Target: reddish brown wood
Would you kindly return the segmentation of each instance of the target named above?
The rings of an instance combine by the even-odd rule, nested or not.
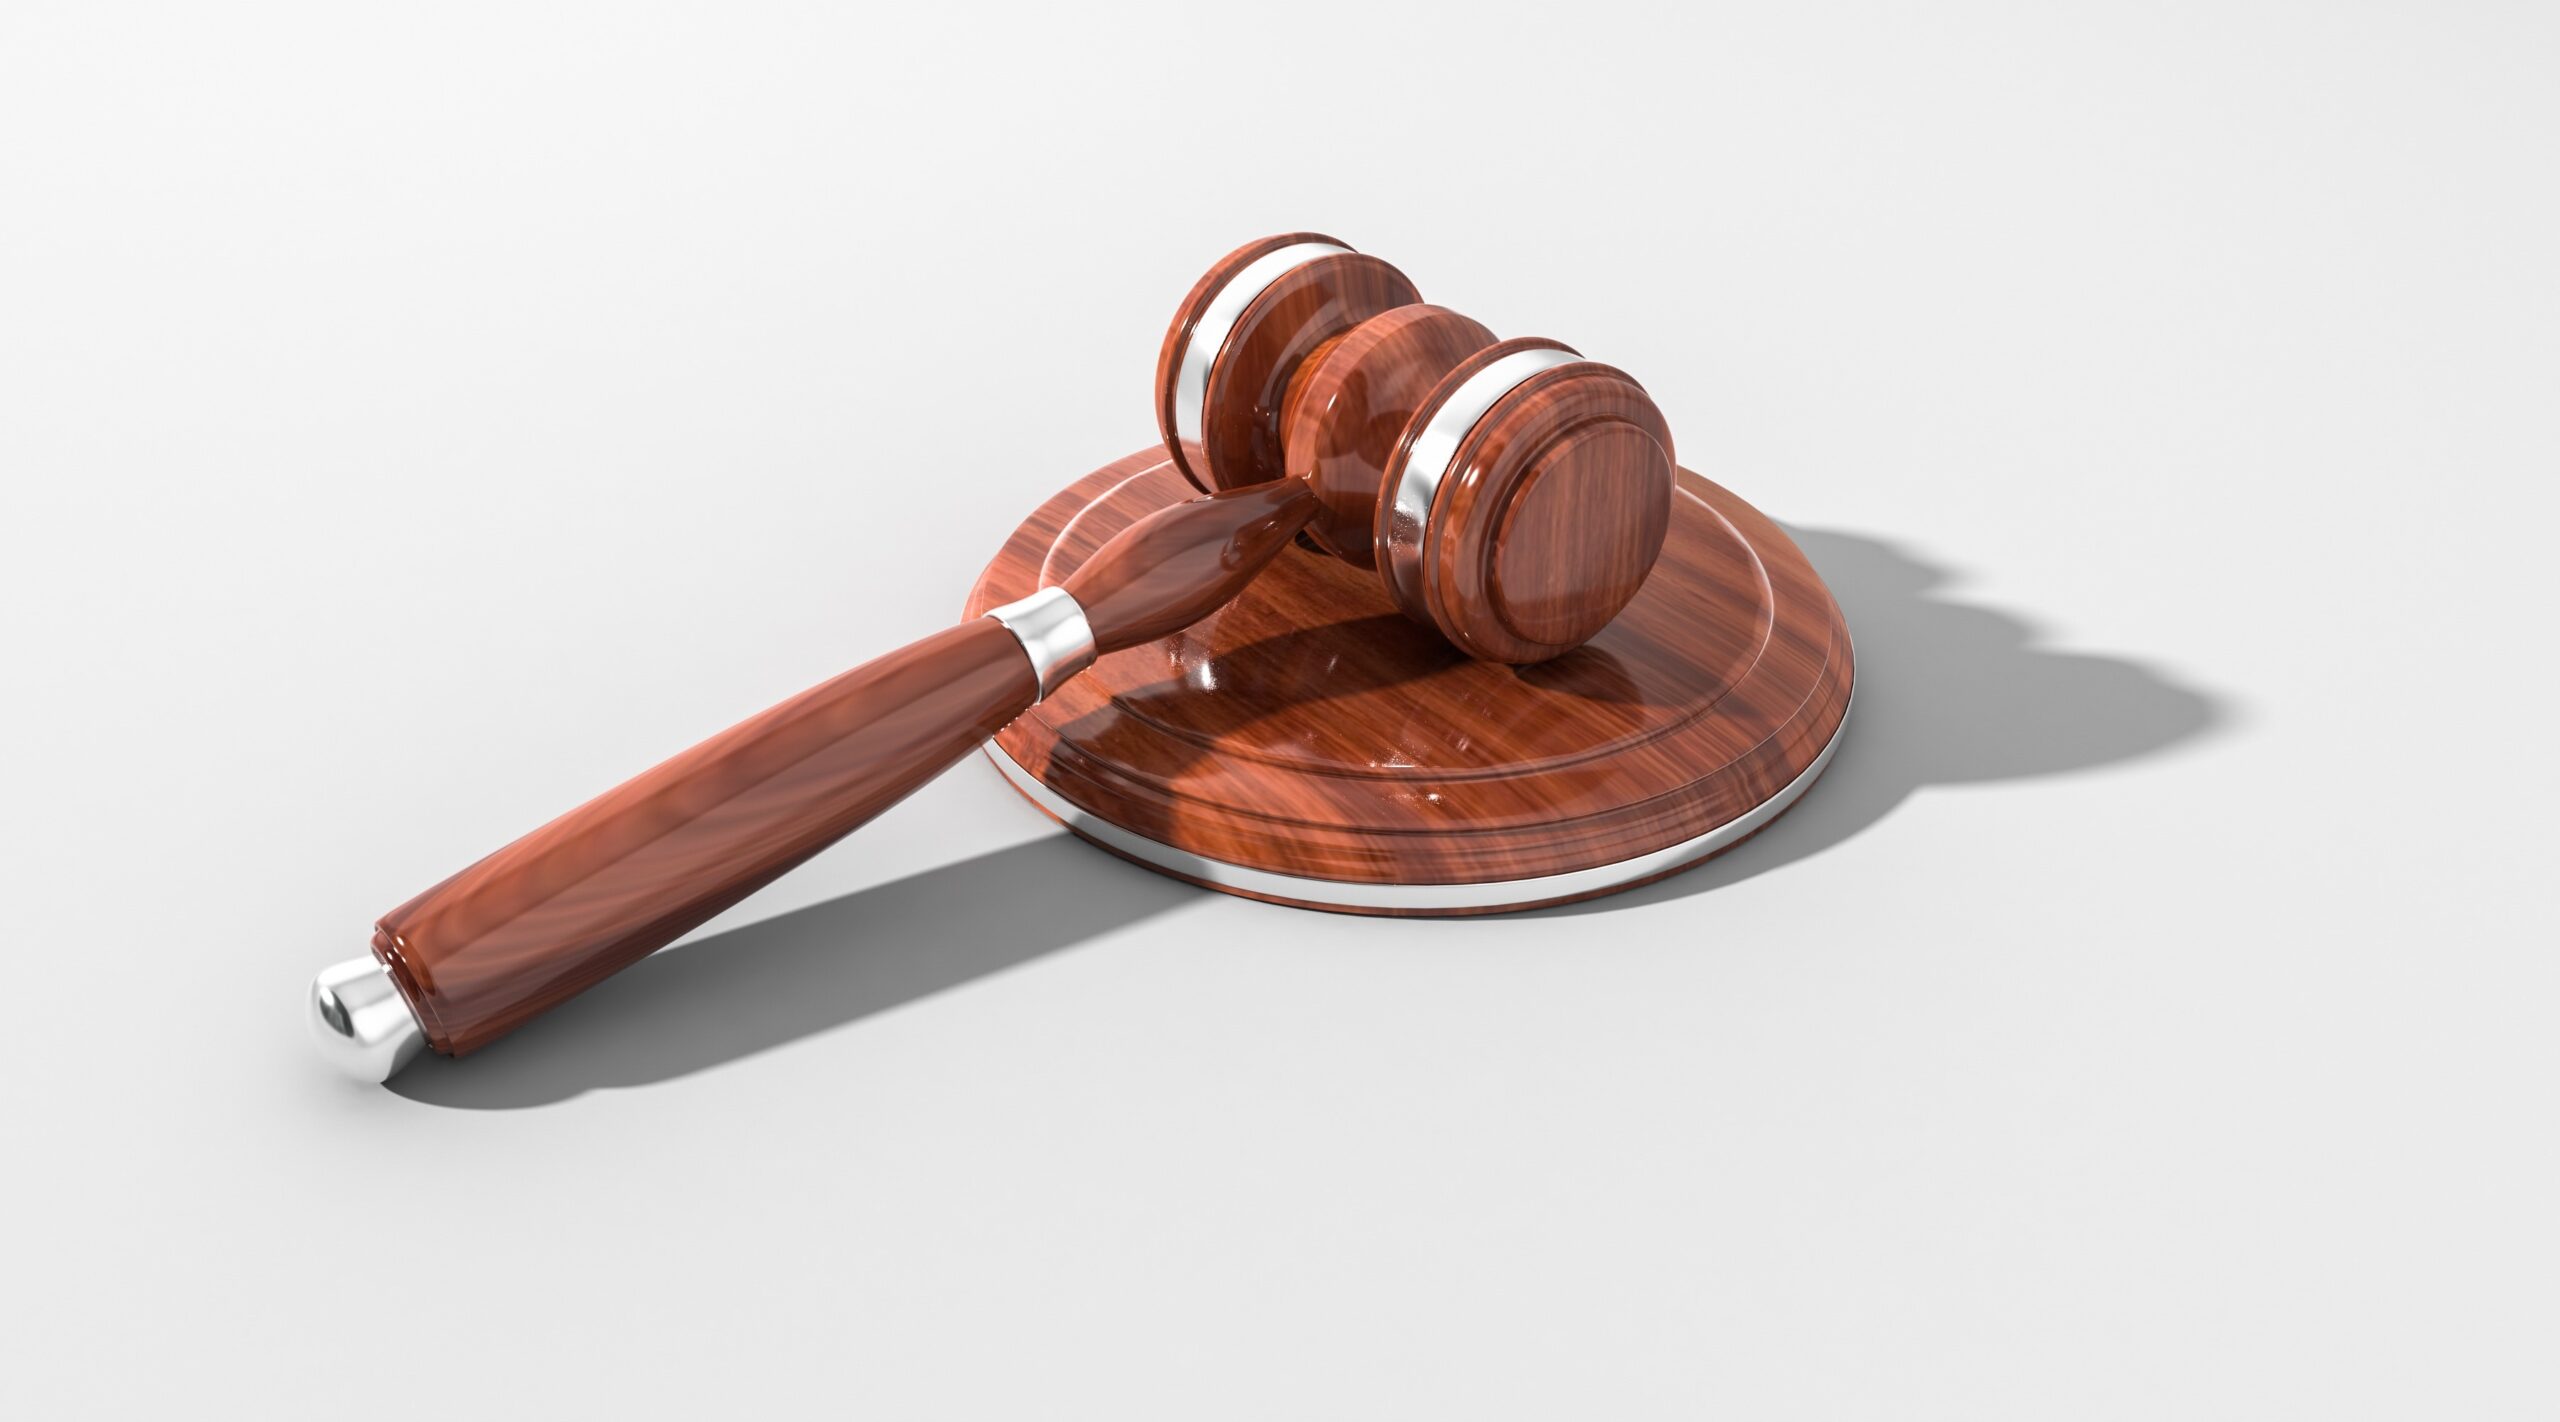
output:
[[[1378,496],[1386,467],[1416,411],[1447,371],[1496,340],[1489,328],[1448,308],[1424,304],[1398,307],[1361,324],[1314,351],[1293,376],[1283,405],[1282,428],[1285,471],[1310,481],[1325,508],[1309,532],[1327,550],[1357,567],[1374,568]]]
[[[1459,388],[1492,362],[1525,349],[1571,349],[1538,337],[1496,342],[1488,328],[1454,312],[1426,305],[1399,271],[1372,257],[1349,253],[1308,260],[1277,278],[1247,305],[1209,368],[1198,445],[1177,437],[1173,417],[1178,359],[1206,310],[1251,261],[1306,234],[1241,247],[1211,270],[1180,307],[1158,362],[1158,407],[1173,465],[1198,487],[1238,487],[1282,476],[1305,479],[1322,506],[1307,532],[1312,546],[1376,574],[1391,601],[1474,657],[1525,665],[1564,655],[1604,627],[1642,586],[1666,534],[1675,459],[1667,425],[1640,386],[1620,372],[1587,361],[1532,377],[1478,420],[1450,464],[1428,511],[1399,508],[1392,495],[1418,437]]]
[[[885,810],[958,760],[1034,702],[1038,690],[1020,642],[999,622],[973,620],[863,665],[715,736],[545,825],[382,916],[373,943],[438,1052],[465,1054],[677,938]]]
[[[1291,380],[1319,347],[1378,315],[1420,302],[1419,292],[1400,271],[1376,257],[1351,253],[1318,258],[1282,274],[1246,308],[1219,354],[1207,384],[1202,439],[1207,488],[1236,488],[1269,481],[1286,474],[1280,417]]]
[[[1233,598],[1278,555],[1318,509],[1316,498],[1304,480],[1285,479],[1171,505],[1138,520],[1083,562],[1062,584],[1082,608],[1100,651],[1108,652],[1177,632]]]
[[[1461,650],[1481,658],[1518,663],[1544,661],[1577,648],[1605,627],[1637,593],[1651,570],[1665,538],[1674,488],[1672,438],[1666,422],[1639,385],[1611,367],[1582,361],[1533,376],[1494,406],[1460,445],[1442,485],[1425,560],[1424,605],[1434,624]]]
[[[1178,436],[1172,409],[1175,365],[1201,317],[1214,296],[1233,276],[1259,257],[1286,246],[1315,242],[1347,247],[1341,240],[1313,232],[1295,232],[1268,237],[1244,244],[1218,260],[1198,280],[1180,304],[1160,346],[1154,386],[1158,425],[1178,469],[1201,493],[1214,489],[1198,446],[1185,446]]]
[[[1382,462],[1381,484],[1401,470],[1413,443],[1432,416],[1464,382],[1498,359],[1520,351],[1548,349],[1574,353],[1565,343],[1542,337],[1517,337],[1484,346],[1433,377],[1395,438],[1393,447]],[[1374,508],[1371,565],[1378,567],[1387,595],[1416,620],[1430,626],[1432,619],[1427,605],[1406,606],[1396,592],[1385,565],[1402,553],[1426,551],[1428,540],[1445,528],[1445,524],[1428,525],[1401,518],[1391,499],[1381,498]]]
[[[978,745],[1035,700],[1039,689],[1020,641],[1000,623],[980,618],[869,663],[714,737],[520,839],[382,917],[373,941],[438,1052],[470,1052],[680,936],[896,803]],[[1090,556],[1066,579],[1103,651],[1132,645],[1175,631],[1227,602],[1281,551],[1319,507],[1304,480],[1284,480],[1154,510]]]
[[[1694,474],[1680,472],[1655,572],[1617,618],[1573,654],[1520,668],[1473,660],[1391,608],[1375,576],[1301,547],[1282,552],[1238,597],[1188,629],[1112,654],[1006,729],[996,743],[1074,805],[1153,840],[1214,859],[1283,874],[1364,884],[1496,883],[1611,864],[1696,838],[1747,813],[1799,778],[1838,732],[1853,686],[1847,631],[1827,590],[1783,531],[1739,498]],[[1105,538],[1192,492],[1162,449],[1131,456],[1079,481],[1035,512],[991,563],[968,600],[972,613],[1074,573]]]
[[[1661,443],[1631,424],[1593,422],[1560,438],[1523,477],[1494,535],[1484,598],[1486,612],[1530,654],[1549,646],[1563,652],[1583,643],[1632,598],[1657,556],[1667,530],[1673,471]]]
[[[1811,763],[1845,712],[1850,667],[1835,608],[1790,544],[1746,505],[1701,480],[1675,508],[1670,433],[1641,387],[1611,368],[1581,361],[1522,383],[1462,441],[1426,521],[1398,524],[1380,506],[1422,424],[1464,378],[1501,354],[1555,342],[1504,341],[1458,314],[1428,307],[1394,267],[1357,253],[1322,257],[1286,272],[1247,306],[1210,370],[1200,444],[1175,439],[1170,401],[1176,357],[1225,279],[1262,254],[1314,236],[1294,233],[1238,248],[1192,290],[1159,355],[1158,400],[1170,455],[1122,461],[1051,501],[981,579],[972,613],[1061,582],[1083,609],[1104,659],[1008,733],[1008,749],[1071,800],[1147,836],[1226,861],[1311,877],[1400,884],[1505,881],[1612,862],[1694,837],[1760,803]],[[383,917],[374,944],[439,1052],[466,1053],[679,936],[894,804],[1035,702],[1035,674],[1010,630],[976,617],[747,720],[513,843]],[[1383,612],[1399,598],[1375,565],[1397,546],[1425,554],[1422,592],[1402,608],[1448,640]],[[1336,558],[1288,549],[1313,521]],[[1166,496],[1185,481],[1225,492],[1185,503]],[[1645,581],[1666,546],[1675,577]]]

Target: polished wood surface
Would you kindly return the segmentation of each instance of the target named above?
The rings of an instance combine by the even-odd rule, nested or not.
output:
[[[1526,665],[1563,656],[1605,627],[1642,585],[1667,533],[1675,454],[1666,422],[1638,383],[1608,366],[1582,361],[1530,377],[1476,417],[1443,470],[1428,510],[1401,507],[1394,496],[1421,437],[1459,389],[1490,364],[1521,351],[1572,349],[1540,337],[1498,341],[1482,323],[1424,302],[1401,272],[1372,256],[1343,252],[1300,262],[1251,294],[1208,366],[1198,442],[1178,433],[1175,384],[1187,346],[1217,335],[1200,329],[1203,316],[1256,259],[1313,237],[1300,232],[1245,245],[1216,263],[1180,304],[1159,355],[1156,400],[1170,462],[1197,489],[1246,487],[1283,476],[1304,480],[1321,504],[1305,535],[1309,546],[1376,575],[1391,604],[1476,658]]]
[[[1702,836],[1765,803],[1812,765],[1843,722],[1854,676],[1848,635],[1827,589],[1781,529],[1735,495],[1691,473],[1680,472],[1655,572],[1616,619],[1573,654],[1524,668],[1472,660],[1389,605],[1376,576],[1304,547],[1286,550],[1232,602],[1185,630],[1113,653],[1001,733],[996,744],[1049,788],[1084,810],[1149,839],[1212,859],[1281,874],[1365,884],[1487,883],[1569,872],[1630,859]],[[1095,472],[1048,501],[1005,543],[967,602],[972,613],[1070,577],[1110,535],[1193,493],[1165,451],[1153,448]]]
[[[1083,611],[1100,652],[1115,651],[1179,631],[1233,598],[1277,556],[1320,507],[1304,480],[1285,479],[1173,504],[1135,521],[1062,580],[1065,589]]]
[[[1517,337],[1487,344],[1439,372],[1413,402],[1414,410],[1398,433],[1381,470],[1382,482],[1400,476],[1414,444],[1428,420],[1465,382],[1497,360],[1519,352],[1543,349],[1578,354],[1563,342],[1543,337]],[[1416,521],[1405,516],[1389,498],[1382,498],[1376,507],[1373,526],[1373,565],[1380,567],[1382,584],[1391,600],[1410,616],[1427,625],[1438,625],[1427,601],[1407,599],[1396,587],[1386,565],[1401,557],[1419,557],[1427,564],[1429,543],[1450,529],[1448,520]],[[1444,476],[1442,493],[1450,492],[1449,480]],[[1485,533],[1479,529],[1474,536],[1480,541]]]
[[[457,1055],[473,1050],[680,936],[874,817],[944,770],[1033,703],[1039,691],[1023,644],[1000,622],[979,617],[864,665],[702,743],[507,846],[382,917],[373,942],[437,1051]],[[1319,507],[1304,480],[1283,480],[1160,508],[1124,527],[1065,579],[1103,652],[1134,646],[1178,630],[1227,602],[1281,552]]]
[[[1420,302],[1419,290],[1397,269],[1372,255],[1351,253],[1321,257],[1280,275],[1244,310],[1215,362],[1205,393],[1202,445],[1208,488],[1233,488],[1264,482],[1285,475],[1281,418],[1290,385],[1314,351],[1376,316]]]
[[[1160,347],[1154,382],[1156,419],[1177,467],[1199,493],[1215,490],[1200,446],[1180,440],[1173,412],[1176,364],[1212,299],[1235,275],[1258,258],[1286,246],[1315,242],[1348,247],[1339,239],[1315,232],[1293,232],[1249,241],[1218,259],[1195,283],[1178,306]]]
[[[1390,310],[1319,346],[1292,377],[1282,411],[1283,468],[1288,475],[1308,479],[1325,508],[1308,532],[1328,551],[1359,568],[1374,568],[1379,494],[1385,471],[1413,416],[1448,371],[1497,340],[1480,322],[1444,307],[1418,303]]]
[[[974,619],[863,665],[711,738],[528,834],[382,916],[373,943],[439,1053],[465,1054],[672,941],[890,807],[965,755],[1034,702],[1038,686],[1015,635],[995,621]]]
[[[1433,513],[1436,532],[1424,549],[1423,602],[1433,622],[1462,652],[1487,659],[1527,664],[1563,655],[1598,633],[1637,595],[1664,543],[1674,492],[1672,438],[1667,423],[1641,387],[1623,373],[1594,362],[1580,362],[1531,376],[1488,411],[1453,456]],[[1470,373],[1464,364],[1441,382],[1449,390]]]
[[[1594,635],[1637,592],[1667,533],[1674,472],[1661,442],[1631,424],[1592,422],[1568,432],[1522,475],[1482,560],[1465,575],[1483,578],[1483,607],[1500,633],[1520,639],[1510,659],[1526,660],[1548,647],[1569,651]]]
[[[1395,884],[1500,882],[1607,864],[1689,839],[1752,809],[1810,765],[1845,712],[1850,664],[1836,609],[1791,544],[1748,506],[1692,475],[1675,503],[1670,433],[1648,396],[1624,373],[1583,360],[1526,379],[1476,419],[1456,448],[1426,520],[1391,520],[1386,499],[1428,418],[1475,369],[1542,340],[1499,342],[1478,322],[1429,306],[1393,266],[1355,252],[1321,256],[1281,274],[1244,307],[1209,371],[1200,442],[1178,439],[1169,404],[1179,351],[1230,276],[1260,256],[1313,235],[1289,233],[1232,252],[1186,297],[1159,357],[1157,400],[1169,451],[1121,461],[1049,501],[980,579],[966,624],[882,657],[713,737],[500,850],[382,917],[373,944],[438,1052],[467,1053],[680,936],[902,799],[1038,701],[1036,673],[1012,631],[978,614],[1057,584],[1081,607],[1102,658],[1007,732],[1007,751],[1071,801],[1137,833],[1214,859],[1308,877]],[[1381,565],[1398,548],[1422,555],[1418,593]]]

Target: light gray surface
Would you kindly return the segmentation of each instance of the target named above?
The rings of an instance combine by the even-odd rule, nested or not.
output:
[[[2529,5],[1117,9],[12,6],[0,11],[0,605],[6,620],[0,1414],[62,1415],[1811,1418],[2549,1417],[2555,1308],[2551,647],[2560,30]],[[1347,237],[1503,333],[1561,336],[1658,391],[1690,463],[1798,527],[1861,637],[1860,722],[1830,777],[1789,820],[1708,871],[1577,911],[1468,924],[1344,921],[1202,895],[1062,841],[974,763],[725,921],[483,1057],[364,1090],[320,1068],[298,1019],[311,971],[362,948],[373,914],[603,785],[844,665],[945,623],[998,540],[1055,486],[1144,443],[1159,324],[1204,263],[1245,237],[1303,226]]]

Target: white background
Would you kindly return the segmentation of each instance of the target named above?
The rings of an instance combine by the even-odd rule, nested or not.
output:
[[[5,620],[0,1410],[15,1415],[1782,1418],[2550,1417],[2558,1270],[2549,658],[2560,348],[2560,21],[2539,5],[1391,6],[55,6],[12,1],[0,14],[0,599]],[[512,835],[747,712],[947,621],[1003,536],[1053,488],[1153,439],[1147,388],[1163,321],[1201,268],[1239,241],[1299,227],[1338,233],[1505,334],[1554,334],[1646,381],[1695,466],[1799,529],[1860,637],[1860,717],[1830,777],[1779,827],[1709,870],[1582,911],[1463,923],[1349,921],[1197,893],[1062,839],[975,760],[718,925],[483,1056],[366,1089],[323,1074],[299,1020],[312,970],[363,951],[373,916]]]

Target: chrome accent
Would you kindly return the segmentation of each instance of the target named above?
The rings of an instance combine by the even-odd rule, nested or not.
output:
[[[1096,655],[1095,637],[1081,606],[1063,587],[1045,587],[1022,599],[988,610],[984,615],[1004,625],[1020,642],[1039,681],[1040,697],[1044,700],[1069,678],[1092,664]]]
[[[1191,451],[1201,447],[1205,418],[1206,383],[1214,360],[1246,310],[1269,286],[1288,271],[1324,256],[1349,253],[1352,249],[1334,243],[1308,242],[1276,248],[1242,267],[1212,297],[1191,330],[1176,366],[1172,411],[1177,441]],[[1199,476],[1208,478],[1208,470],[1200,469]]]
[[[1465,380],[1439,407],[1409,445],[1384,516],[1389,520],[1382,542],[1387,555],[1382,565],[1392,594],[1411,614],[1428,616],[1422,593],[1432,504],[1461,442],[1490,409],[1519,385],[1536,374],[1586,359],[1569,349],[1533,348],[1501,356]]]
[[[309,995],[309,1028],[323,1055],[342,1072],[369,1083],[383,1083],[415,1058],[426,1044],[426,1036],[390,976],[387,966],[369,956],[332,965],[316,977]]]
[[[1078,834],[1138,861],[1199,882],[1303,904],[1350,909],[1449,910],[1522,907],[1601,892],[1675,869],[1728,847],[1768,824],[1808,790],[1833,757],[1845,730],[1855,698],[1817,759],[1772,798],[1725,825],[1672,846],[1607,865],[1547,876],[1461,884],[1391,885],[1323,880],[1279,874],[1200,856],[1131,832],[1072,804],[1032,776],[992,741],[984,749],[998,771],[1034,804]]]

